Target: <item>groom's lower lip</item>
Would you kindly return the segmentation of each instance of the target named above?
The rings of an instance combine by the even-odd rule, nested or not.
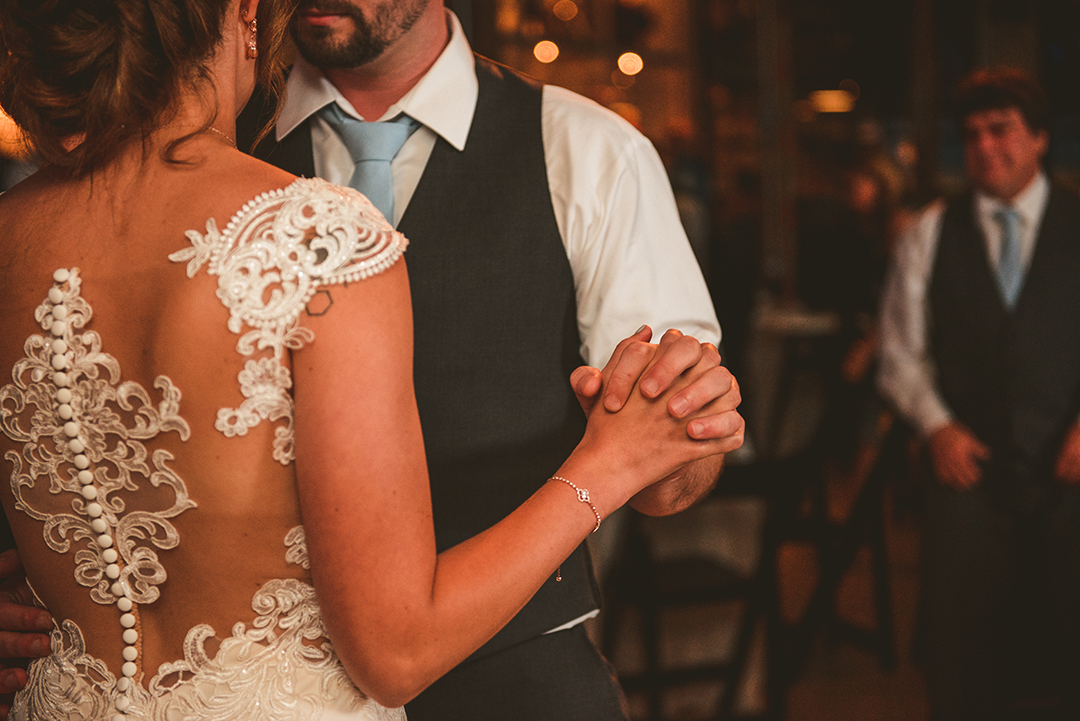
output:
[[[347,16],[341,14],[329,13],[316,10],[310,10],[300,12],[300,20],[314,26],[327,26]]]

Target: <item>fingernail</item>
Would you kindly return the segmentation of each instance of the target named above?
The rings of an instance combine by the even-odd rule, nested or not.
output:
[[[34,639],[31,645],[31,651],[38,656],[45,656],[49,654],[50,650],[50,645],[47,639]]]
[[[659,391],[659,383],[653,379],[647,379],[641,383],[641,389],[646,395],[653,396]]]
[[[687,426],[687,433],[692,438],[697,439],[704,430],[703,424],[697,421],[692,421]]]
[[[689,403],[686,399],[680,398],[676,398],[671,402],[670,407],[673,414],[677,417],[682,417],[687,411],[689,407]]]
[[[619,410],[619,405],[617,400],[614,396],[608,395],[604,397],[604,406],[607,411],[615,412]]]
[[[53,627],[52,619],[50,615],[46,613],[40,613],[35,620],[34,627],[35,629],[45,631],[51,631]]]

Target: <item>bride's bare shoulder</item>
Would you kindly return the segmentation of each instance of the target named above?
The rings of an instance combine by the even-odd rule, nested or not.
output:
[[[191,169],[177,168],[163,174],[161,188],[168,195],[191,199],[198,197],[204,201],[203,211],[212,211],[207,215],[219,215],[224,211],[237,209],[253,198],[263,193],[289,187],[298,177],[258,159],[241,153],[231,153],[207,167]]]

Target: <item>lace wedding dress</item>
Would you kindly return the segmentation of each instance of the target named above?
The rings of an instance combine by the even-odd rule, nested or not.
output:
[[[174,454],[153,446],[154,440],[170,433],[187,442],[193,432],[183,414],[181,391],[163,374],[153,382],[158,396],[134,381],[123,381],[123,370],[108,350],[108,341],[93,330],[92,309],[80,292],[95,281],[70,268],[58,270],[34,318],[45,333],[30,336],[12,373],[13,382],[0,389],[0,428],[22,451],[6,453],[17,510],[42,523],[45,543],[58,554],[72,555],[76,568],[71,593],[86,593],[95,604],[114,607],[115,633],[123,637],[122,659],[100,659],[87,651],[83,630],[71,619],[59,621],[51,636],[52,654],[30,664],[28,687],[16,697],[11,719],[173,721],[255,720],[394,721],[405,719],[402,709],[386,709],[365,698],[350,681],[327,639],[312,585],[300,578],[276,578],[263,584],[250,600],[254,620],[234,623],[230,633],[202,624],[184,631],[184,658],[143,671],[141,659],[143,614],[169,592],[169,563],[157,553],[208,540],[181,538],[175,521],[200,503],[173,467]],[[296,320],[315,294],[334,284],[357,281],[386,269],[399,258],[406,244],[360,194],[316,180],[301,180],[248,202],[222,231],[210,219],[204,232],[188,231],[191,246],[169,256],[175,262],[186,262],[189,278],[204,268],[218,279],[217,296],[229,311],[228,330],[240,337],[235,347],[244,360],[238,379],[244,399],[240,407],[219,409],[215,426],[226,437],[242,436],[263,422],[276,423],[273,446],[264,451],[286,467],[293,459],[293,410],[286,354],[314,339]],[[280,550],[288,564],[308,569],[303,527],[295,526],[282,536]]]

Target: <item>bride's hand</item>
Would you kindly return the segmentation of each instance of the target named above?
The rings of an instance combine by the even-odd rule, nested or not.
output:
[[[689,424],[706,422],[712,416],[732,412],[726,409],[727,404],[714,400],[703,409],[689,413],[680,418],[673,416],[669,410],[670,402],[695,384],[713,384],[715,380],[718,356],[704,352],[699,361],[673,379],[668,389],[653,399],[638,391],[640,384],[636,385],[619,411],[614,413],[601,404],[594,404],[588,415],[588,426],[581,444],[575,453],[603,465],[609,478],[618,485],[617,497],[627,492],[632,495],[647,485],[665,477],[688,463],[731,450],[733,445],[730,431],[721,438],[700,440],[691,437],[687,430]],[[647,379],[663,358],[659,348],[641,377]],[[627,497],[612,500],[621,505]]]

